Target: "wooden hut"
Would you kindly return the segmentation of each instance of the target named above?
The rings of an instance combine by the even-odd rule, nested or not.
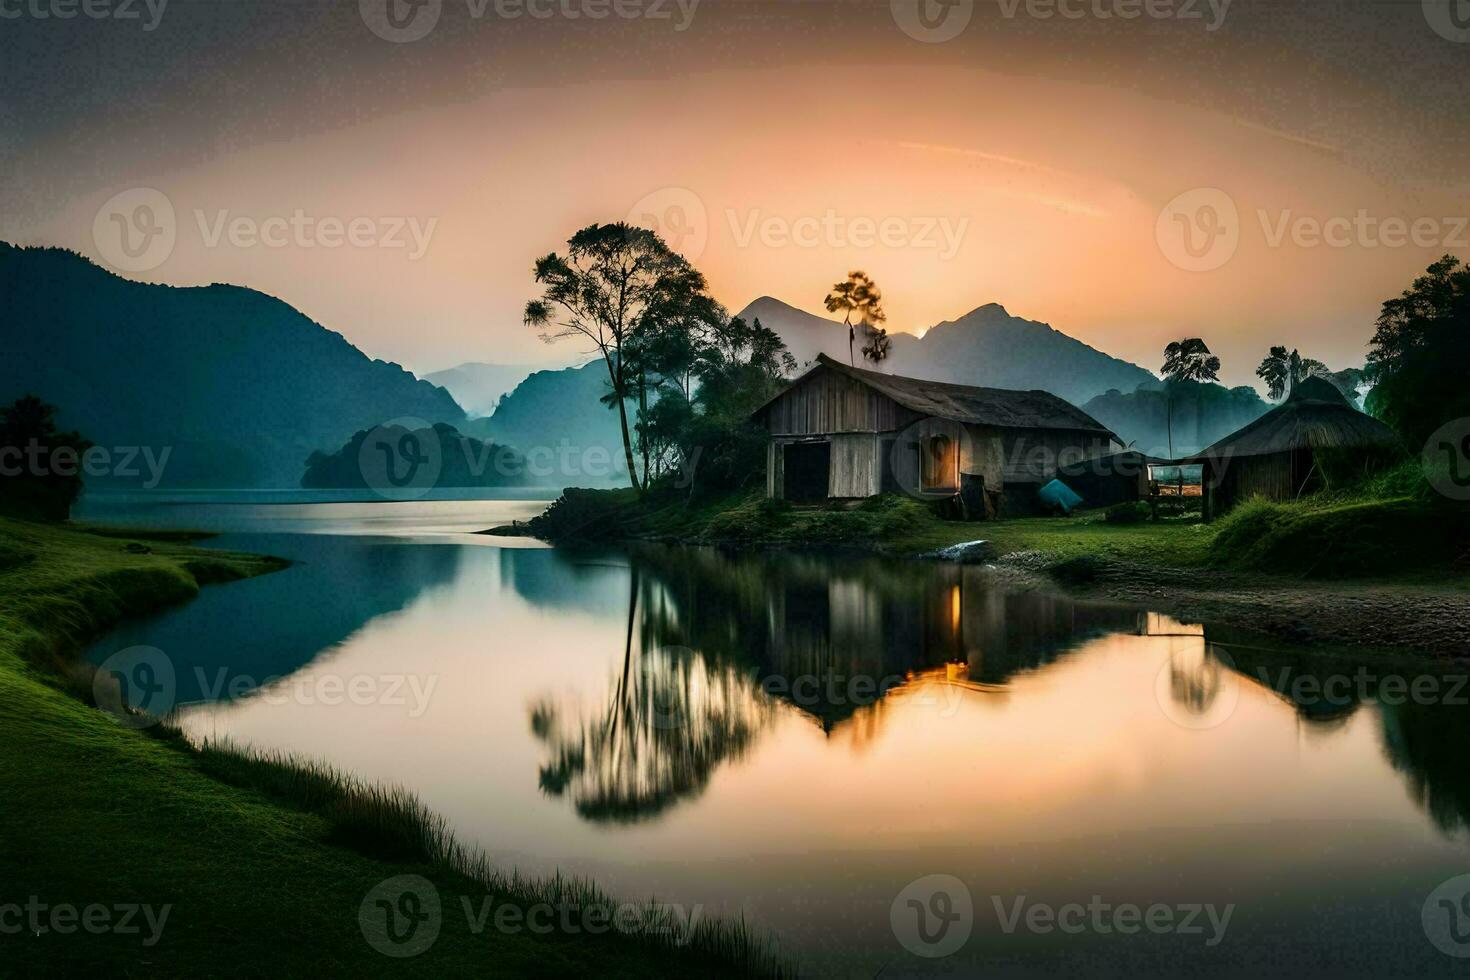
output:
[[[1025,512],[1037,489],[1055,476],[1059,464],[1103,454],[1117,447],[1117,436],[1085,413],[1050,392],[994,389],[900,377],[851,367],[819,354],[816,365],[756,411],[753,417],[770,432],[767,496],[801,502],[870,497],[883,492],[903,491],[924,499],[956,498],[964,514],[972,518],[991,516],[1004,506],[1007,513]]]
[[[1180,462],[1202,464],[1205,520],[1221,515],[1241,501],[1257,496],[1277,501],[1294,499],[1323,486],[1322,452],[1341,452],[1360,461],[1365,467],[1401,451],[1402,444],[1391,428],[1353,407],[1333,383],[1316,376],[1297,383],[1286,402],[1196,455]]]

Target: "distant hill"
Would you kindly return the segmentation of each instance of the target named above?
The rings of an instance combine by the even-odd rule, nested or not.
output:
[[[423,375],[424,380],[446,389],[471,418],[489,416],[494,412],[501,397],[511,391],[532,373],[532,367],[471,362],[445,370]]]
[[[607,368],[601,358],[581,367],[534,372],[505,396],[492,416],[469,422],[459,428],[474,437],[512,446],[525,455],[535,482],[561,485],[594,486],[626,485],[626,467],[617,413],[599,401],[608,390]],[[630,426],[634,409],[629,405]]]
[[[60,408],[58,423],[105,447],[145,446],[170,450],[163,486],[297,487],[309,453],[340,448],[354,433],[398,416],[459,424],[465,415],[446,390],[418,379],[395,363],[371,359],[341,336],[316,323],[282,301],[250,289],[227,285],[181,288],[127,281],[65,249],[22,249],[0,241],[0,327],[5,354],[0,360],[0,403],[31,391]],[[89,486],[107,483],[88,477]]]
[[[358,432],[336,453],[315,452],[309,459],[299,485],[308,489],[371,489],[390,499],[416,499],[433,490],[519,486],[531,483],[523,457],[513,449],[465,437],[448,423],[417,428],[389,425]]]
[[[1043,323],[1013,316],[994,302],[978,308],[958,319],[936,325],[921,337],[895,332],[890,357],[881,369],[896,374],[991,387],[1047,390],[1077,405],[1112,388],[1127,391],[1157,380],[1148,370],[1095,349]],[[809,314],[771,297],[762,297],[749,305],[739,314],[747,319],[759,318],[765,326],[778,332],[801,364],[823,352],[845,361],[848,357],[847,333],[841,322]]]
[[[1272,407],[1252,388],[1245,386],[1229,389],[1221,385],[1180,382],[1170,386],[1171,394],[1167,396],[1161,382],[1126,393],[1114,389],[1088,401],[1081,408],[1113,431],[1125,442],[1150,455],[1169,457],[1169,433],[1172,426],[1174,457],[1197,452],[1261,416]]]

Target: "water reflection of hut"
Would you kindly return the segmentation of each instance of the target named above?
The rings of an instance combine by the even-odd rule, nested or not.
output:
[[[1142,632],[1136,611],[1122,607],[1081,603],[1064,597],[1006,591],[992,586],[981,567],[844,560],[787,554],[734,556],[709,549],[659,549],[635,558],[648,581],[657,581],[674,608],[643,624],[657,643],[683,643],[710,656],[751,663],[767,691],[801,709],[829,731],[921,674],[960,664],[968,681],[998,686],[1020,671],[1041,667],[1088,639],[1112,632]]]
[[[1207,520],[1224,513],[1239,502],[1255,496],[1277,501],[1293,499],[1324,486],[1323,465],[1334,455],[1333,464],[1361,472],[1401,450],[1400,438],[1389,427],[1354,408],[1332,382],[1314,376],[1297,384],[1286,402],[1183,463],[1203,465],[1204,511]]]

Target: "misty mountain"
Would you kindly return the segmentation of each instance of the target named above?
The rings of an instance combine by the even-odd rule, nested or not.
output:
[[[992,302],[958,319],[937,324],[921,337],[895,332],[889,358],[880,370],[896,374],[957,383],[1024,390],[1043,389],[1077,404],[1111,389],[1126,391],[1157,380],[1148,370],[1103,353],[1043,323],[1012,316],[1001,306]],[[760,298],[740,312],[745,319],[759,318],[764,325],[780,334],[800,364],[812,359],[820,352],[844,361],[848,358],[847,330],[840,321],[815,316],[770,297]]]
[[[1272,407],[1250,386],[1227,388],[1221,385],[1190,382],[1174,382],[1165,387],[1160,381],[1126,393],[1114,389],[1086,402],[1081,408],[1121,437],[1124,443],[1150,455],[1174,458],[1199,451],[1261,416]],[[1169,446],[1172,429],[1172,454]]]
[[[528,470],[535,483],[584,486],[626,485],[626,468],[617,413],[599,401],[609,390],[607,368],[600,358],[581,367],[533,372],[502,399],[492,416],[459,425],[461,431],[476,438],[514,447],[526,458]],[[628,405],[631,426],[634,405]]]
[[[0,319],[6,356],[0,360],[0,403],[31,391],[59,408],[58,422],[104,447],[145,447],[169,453],[162,486],[297,487],[310,453],[337,450],[357,432],[400,416],[459,425],[465,414],[445,390],[415,377],[396,363],[371,359],[340,335],[316,323],[282,301],[254,290],[228,285],[181,288],[124,280],[74,253],[59,249],[19,248],[0,241]],[[89,478],[89,485],[139,482]]]
[[[489,416],[495,411],[501,397],[511,391],[531,374],[532,367],[470,362],[445,370],[423,375],[423,379],[447,390],[470,418]]]

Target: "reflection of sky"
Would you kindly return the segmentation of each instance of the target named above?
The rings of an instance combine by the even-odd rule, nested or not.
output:
[[[548,749],[530,730],[528,708],[546,698],[573,714],[605,705],[622,672],[630,574],[625,561],[572,559],[547,551],[399,544],[426,587],[395,597],[392,615],[367,615],[328,656],[309,663],[291,680],[299,691],[328,676],[382,679],[409,674],[432,694],[421,716],[407,704],[335,705],[254,701],[188,711],[186,728],[321,757],[372,779],[406,785],[499,860],[533,872],[586,872],[619,894],[704,903],[708,910],[742,911],[818,959],[822,970],[874,972],[896,953],[887,929],[887,904],[903,885],[924,873],[954,873],[970,884],[984,923],[991,893],[1084,901],[1097,892],[1119,901],[1235,901],[1240,906],[1225,953],[1149,940],[1128,947],[1034,942],[988,930],[962,954],[1077,968],[1123,964],[1169,968],[1183,954],[1204,975],[1266,965],[1289,939],[1352,971],[1402,941],[1394,966],[1436,967],[1408,940],[1423,893],[1465,863],[1465,846],[1437,831],[1384,758],[1378,709],[1368,705],[1322,736],[1276,694],[1246,680],[1232,681],[1236,706],[1213,727],[1194,730],[1177,723],[1179,705],[1160,705],[1160,678],[1170,664],[1205,664],[1205,640],[1155,617],[1148,636],[1117,634],[1076,641],[1068,653],[995,684],[975,682],[966,663],[930,668],[825,733],[805,713],[778,699],[746,752],[713,768],[707,786],[650,821],[627,826],[583,821],[566,799],[544,796],[536,782]],[[223,642],[275,614],[245,585],[222,588],[153,624],[156,638],[209,600],[211,639]],[[321,554],[302,562],[292,588],[304,605],[330,606],[374,575],[349,576]],[[326,538],[319,548],[355,548],[354,539]]]

